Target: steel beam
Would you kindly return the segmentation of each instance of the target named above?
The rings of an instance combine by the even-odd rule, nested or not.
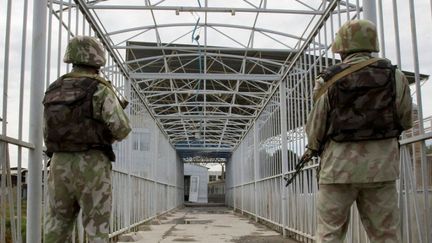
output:
[[[153,46],[138,46],[134,45],[124,46],[116,45],[112,47],[115,49],[139,50],[160,50],[183,51],[196,51],[200,50],[205,51],[231,52],[235,51],[236,52],[242,51],[243,52],[271,52],[275,53],[276,52],[285,53],[289,54],[293,51],[286,49],[258,48],[252,48],[254,47],[246,48],[224,47],[213,47],[209,46],[209,47],[186,46],[159,46],[161,47]]]
[[[207,107],[229,107],[242,108],[255,109],[259,109],[260,107],[261,106],[253,105],[242,105],[238,104],[222,103],[207,102]],[[202,103],[196,104],[189,102],[187,103],[183,103],[175,104],[177,103],[164,104],[160,104],[150,103],[149,106],[153,108],[160,108],[177,106],[184,107],[200,107],[205,105]],[[142,92],[145,93],[147,92]]]
[[[212,73],[208,74],[198,73],[131,73],[129,78],[136,79],[188,79],[211,80],[244,80],[273,81],[277,81],[281,79],[280,75],[255,74],[220,74]]]
[[[178,152],[180,153],[184,151],[192,151],[209,152],[232,152],[232,148],[228,148],[212,147],[189,147],[179,146],[175,146]]]
[[[229,116],[223,115],[205,115],[207,116],[201,115],[180,115],[174,114],[176,115],[155,115],[156,118],[160,120],[161,119],[176,119],[174,120],[183,119],[199,120],[204,119],[220,119],[239,120],[237,119],[243,120],[254,119],[255,117],[256,116],[251,116],[233,115]]]
[[[303,10],[281,9],[255,8],[234,8],[212,7],[193,7],[171,6],[155,6],[133,5],[87,5],[87,9],[112,10],[134,10],[167,11],[175,11],[176,13],[185,12],[206,12],[223,13],[227,13],[234,14],[238,12],[241,13],[269,13],[288,14],[311,15],[322,15],[324,11]]]
[[[203,94],[210,95],[229,95],[238,94],[247,96],[251,96],[259,98],[263,98],[268,96],[268,92],[239,92],[228,90],[207,90],[199,89],[179,90],[174,89],[170,91],[142,91],[141,93],[145,94],[147,98],[148,97],[152,97],[171,94],[181,94],[198,95],[196,94],[203,95]]]
[[[141,26],[125,29],[114,31],[107,33],[107,35],[114,35],[141,30],[147,30],[159,28],[165,28],[176,27],[174,28],[183,27],[213,27],[211,28],[218,27],[229,28],[242,29],[253,30],[265,33],[273,34],[286,37],[295,39],[305,41],[305,39],[301,37],[287,33],[263,28],[246,26],[244,25],[238,25],[222,23],[189,23],[175,23],[169,24],[151,25]],[[250,46],[246,48],[251,48]]]

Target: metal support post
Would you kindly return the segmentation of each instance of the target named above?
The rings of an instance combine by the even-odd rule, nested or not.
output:
[[[126,210],[126,217],[127,227],[128,231],[130,231],[132,223],[131,217],[134,203],[132,189],[133,186],[131,174],[132,170],[132,160],[131,156],[132,154],[132,150],[130,138],[124,141],[124,144],[126,153],[124,154],[125,158],[125,162],[127,163],[128,183],[127,195],[128,193],[129,203],[127,199],[127,204],[128,206]],[[124,89],[125,90],[123,95],[130,101],[131,99],[131,93],[130,80],[123,77],[123,81]],[[130,118],[131,112],[131,104],[127,107],[126,112],[129,116]]]
[[[232,164],[231,167],[231,169],[234,171],[231,174],[231,182],[233,193],[233,210],[235,213],[236,209],[236,184],[237,176],[233,174],[237,172],[234,167],[234,164]],[[233,155],[230,159],[230,163],[235,163],[234,162],[233,159],[234,156]],[[238,147],[237,149],[239,149]]]
[[[42,198],[42,142],[43,138],[42,129],[42,117],[43,111],[42,104],[45,76],[45,70],[46,38],[47,0],[41,1],[35,1],[33,12],[33,25],[32,42],[33,46],[32,50],[31,65],[30,109],[29,122],[29,142],[35,145],[35,149],[29,151],[28,175],[28,188],[27,215],[26,243],[41,243],[41,220]]]
[[[363,1],[363,7],[364,19],[368,20],[372,22],[376,25],[377,25],[377,12],[376,1],[364,0]],[[372,56],[376,57],[378,56],[377,53],[372,53]]]
[[[245,154],[244,153],[244,146],[243,146],[245,143],[239,148],[241,149],[240,166],[240,171],[239,171],[241,174],[240,179],[241,177],[240,184],[241,186],[239,187],[241,191],[241,213],[243,216],[244,212],[244,177],[244,171],[243,166]]]
[[[287,129],[287,113],[286,108],[287,110],[286,101],[286,79],[283,79],[279,87],[280,91],[280,105],[281,137],[281,141],[282,163],[282,176],[281,181],[282,195],[281,210],[282,214],[283,236],[286,237],[286,233],[285,228],[287,224],[286,216],[287,196],[287,190],[284,185],[283,177],[287,172],[288,164],[288,160]]]
[[[259,155],[258,150],[259,148],[258,143],[259,145],[257,121],[256,120],[253,126],[254,138],[254,184],[254,195],[255,215],[255,222],[258,222],[258,200],[257,196],[260,195],[257,190],[258,170],[258,165]]]
[[[155,137],[154,141],[155,141],[154,155],[153,164],[153,174],[154,186],[153,190],[154,204],[153,208],[154,212],[154,216],[157,216],[158,210],[157,211],[158,199],[158,194],[157,185],[158,187],[157,180],[157,170],[158,160],[159,134],[159,130],[157,125],[155,121],[154,125],[154,129]]]
[[[376,1],[364,0],[363,1],[363,12],[364,14],[363,19],[369,20],[370,21],[376,24],[377,22],[376,5]]]

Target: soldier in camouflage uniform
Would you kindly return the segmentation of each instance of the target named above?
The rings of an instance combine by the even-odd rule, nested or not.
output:
[[[81,36],[70,39],[63,62],[74,64],[71,72],[58,78],[47,90],[43,101],[44,107],[44,137],[47,150],[47,155],[51,157],[50,173],[48,179],[48,214],[45,221],[45,243],[59,242],[63,243],[71,241],[73,227],[80,209],[82,210],[84,229],[88,236],[89,242],[108,242],[110,212],[111,208],[111,161],[116,160],[111,145],[115,140],[119,141],[125,138],[131,130],[128,118],[124,112],[120,100],[113,91],[111,84],[99,75],[99,70],[106,62],[104,48],[96,38]]]
[[[376,28],[374,24],[366,20],[354,20],[346,23],[341,27],[332,46],[332,51],[341,55],[342,63],[328,68],[316,79],[314,91],[316,100],[307,122],[306,129],[309,144],[307,153],[320,155],[321,161],[320,167],[318,200],[317,204],[318,218],[317,242],[343,242],[348,228],[351,205],[356,202],[362,223],[371,242],[400,242],[400,222],[396,187],[395,182],[399,175],[399,150],[398,137],[402,131],[412,126],[411,114],[412,104],[407,78],[386,59],[379,59],[363,68],[337,80],[325,90],[320,90],[324,84],[337,74],[356,64],[372,59],[371,53],[379,51]],[[320,97],[315,95],[321,93]]]

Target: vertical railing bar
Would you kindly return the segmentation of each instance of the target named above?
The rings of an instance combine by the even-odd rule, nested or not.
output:
[[[425,241],[423,242],[426,242],[427,236],[426,239],[425,239],[422,237],[427,235],[422,234],[422,229],[421,224],[419,220],[420,216],[418,212],[419,211],[418,207],[417,198],[417,193],[416,186],[415,182],[412,177],[412,172],[411,163],[407,162],[408,163],[404,163],[406,167],[408,182],[411,183],[410,186],[412,188],[414,205],[412,205],[414,208],[414,215],[416,220],[417,226],[417,232],[422,240],[424,239]],[[405,154],[404,161],[411,161],[408,154],[407,153],[403,153]]]
[[[156,123],[154,123],[155,144],[153,164],[153,177],[154,181],[153,190],[153,195],[155,195],[155,197],[153,203],[153,216],[156,216],[157,214],[157,208],[158,200],[158,196],[156,196],[158,191],[157,188],[157,167],[158,161],[159,139],[159,135],[158,128]]]
[[[72,0],[68,0],[68,17],[67,34],[67,42],[69,43],[71,35],[71,18]],[[66,67],[66,72],[69,72],[70,68],[70,64],[67,64]]]
[[[411,215],[412,213],[411,204],[412,198],[411,200],[410,183],[412,183],[408,180],[410,180],[409,174],[412,172],[408,170],[407,164],[406,162],[404,167],[405,177],[405,193],[407,209],[407,227],[409,235],[409,242],[412,242],[413,234],[410,227],[412,227],[411,226],[410,222],[412,217]],[[414,190],[414,188],[411,188],[411,190]]]
[[[304,113],[306,111],[305,102],[308,102],[306,94],[306,90],[305,86],[306,86],[307,79],[303,79],[303,80],[300,84],[300,98],[301,102],[300,107],[301,105],[301,126],[298,127],[304,126],[302,127],[304,127],[306,123],[306,117]],[[303,185],[304,190],[304,194],[303,194],[306,201],[307,189],[308,191],[308,185],[307,178],[305,178],[304,187]],[[304,136],[302,139],[302,144],[303,148],[306,148],[306,140]],[[303,64],[302,66],[306,67],[305,61],[305,57],[303,55],[303,59],[300,59]],[[304,203],[305,209],[305,213],[309,212],[308,211],[307,205],[308,204]],[[328,67],[328,61],[327,50],[326,53],[326,64]],[[305,75],[301,73],[301,77],[299,73],[299,78],[302,78]],[[327,28],[325,28],[325,36],[327,36],[327,32]],[[327,47],[327,37],[325,39],[326,45]],[[309,173],[307,170],[305,173]],[[313,169],[308,169],[311,170]]]
[[[292,183],[292,185],[288,187],[288,191],[290,196],[289,205],[292,207],[288,207],[292,210],[290,210],[288,215],[292,215],[289,218],[288,224],[291,228],[295,226],[295,214],[293,210],[295,210],[296,205],[294,204],[295,196],[294,194],[293,196],[293,189],[294,185]],[[287,92],[287,96],[288,108],[291,114],[292,114],[293,108],[292,95],[292,91],[291,86],[292,88],[293,79],[292,75],[288,75],[288,80],[286,84],[288,93]],[[292,132],[294,128],[294,118],[292,115],[287,118],[288,119],[287,130],[289,126],[291,136],[292,138]],[[293,141],[291,137],[290,140],[290,145],[291,151],[293,151],[297,152],[296,147],[295,141]],[[292,162],[288,164],[288,170],[290,171],[294,169],[295,165],[296,162],[297,164],[297,160],[291,161]],[[288,111],[287,113],[287,117],[288,116]]]
[[[363,7],[364,19],[368,20],[376,24],[377,23],[377,19],[376,15],[377,15],[376,5],[376,1],[363,0]]]
[[[298,206],[299,210],[297,210],[297,228],[301,231],[303,232],[303,214],[304,206],[303,204],[301,195],[302,187],[303,172],[300,172],[297,179],[296,177],[296,186],[297,190],[296,197],[297,201],[296,202]],[[294,75],[296,84],[294,88],[293,87],[293,91],[295,95],[294,102],[295,106],[294,110],[295,126],[297,129],[300,125],[300,119],[299,115],[300,107],[300,84],[299,80],[302,80],[298,77],[300,77],[299,72],[296,72]],[[301,69],[300,63],[301,59],[299,58],[296,64],[297,68]],[[302,147],[302,143],[300,140],[298,143],[298,151],[300,151]],[[299,240],[301,240],[303,236],[299,236]]]
[[[284,176],[287,171],[288,161],[288,155],[287,132],[287,115],[286,92],[286,84],[288,77],[285,77],[282,81],[279,87],[280,91],[280,97],[279,101],[280,103],[280,115],[281,129],[280,127],[281,135],[281,142],[282,160],[281,158],[282,168],[281,179],[280,186],[282,190],[282,200],[281,205],[282,213],[281,211],[282,217],[282,226],[283,236],[286,237],[286,230],[287,224],[286,213],[285,209],[287,206],[287,191],[284,185],[284,179],[283,181]]]
[[[385,44],[384,26],[383,11],[382,0],[378,0],[378,9],[379,27],[379,31],[380,39],[379,44],[380,42],[380,47],[381,57],[384,58],[386,57]]]
[[[315,233],[316,231],[316,197],[317,187],[316,183],[312,183],[311,195],[312,199],[311,201],[312,207],[312,211],[311,230],[311,234]],[[312,65],[311,51],[308,51],[307,58],[308,56],[308,66]],[[313,81],[309,83],[308,90],[308,94],[311,94],[312,94],[312,91],[314,83]],[[310,107],[312,107],[312,100],[310,96],[311,95],[309,95],[308,100],[309,104],[307,108],[308,108],[306,112],[309,113],[310,111]],[[333,15],[331,15],[331,24],[332,42],[333,44]],[[314,80],[312,72],[309,72],[309,80]],[[316,178],[316,172],[317,171],[313,170],[312,177],[312,179]],[[332,62],[334,65],[334,55],[332,52]],[[303,130],[303,136],[305,135]],[[311,70],[313,69],[308,69]],[[314,182],[316,181],[315,179]]]
[[[241,213],[243,216],[244,212],[244,177],[244,173],[241,173],[240,176],[240,185],[241,194],[240,198],[241,208]],[[240,161],[240,168],[239,172],[243,172],[244,166],[245,154],[244,143],[240,150],[241,152],[241,157],[239,163]]]
[[[8,118],[7,113],[8,99],[9,67],[9,56],[10,58],[9,52],[10,48],[11,22],[12,0],[8,0],[7,4],[6,25],[5,34],[4,55],[3,78],[3,98],[2,119],[3,119],[2,124],[2,135],[6,135],[7,133],[7,126]]]
[[[327,24],[324,24],[324,40],[325,50],[324,48],[325,54],[325,63],[326,69],[329,65],[328,58],[328,46],[327,33],[328,35],[327,30]]]
[[[47,44],[46,65],[47,69],[46,74],[45,86],[48,87],[51,77],[50,78],[51,72],[50,68],[51,64],[51,52],[52,30],[52,17],[54,13],[53,8],[53,1],[49,1],[49,7],[48,5],[49,10],[48,23]],[[47,214],[48,206],[48,205],[45,203],[43,206],[43,210],[42,217],[44,223],[46,215]],[[47,162],[45,158],[43,167],[44,169],[44,183],[46,182],[47,174]],[[46,198],[48,193],[48,189],[47,186],[44,186],[43,191],[43,197]],[[45,227],[43,227],[43,229],[42,240],[45,241]]]
[[[411,242],[410,232],[411,232],[409,228],[409,221],[410,219],[409,214],[408,193],[406,178],[407,177],[406,166],[403,164],[407,162],[408,161],[401,160],[401,169],[402,173],[401,180],[402,178],[400,192],[402,195],[399,197],[403,198],[402,200],[404,207],[403,209],[402,207],[402,215],[405,215],[406,221],[407,222],[402,221],[401,230],[401,231],[406,233],[406,240],[407,242]],[[405,152],[404,150],[403,150],[402,151],[403,156]],[[403,226],[405,226],[405,230],[404,231]]]
[[[26,46],[27,32],[28,0],[24,0],[23,13],[22,31],[21,53],[20,74],[19,107],[18,135],[18,139],[22,141],[23,133],[23,114],[24,92],[25,69],[26,57]],[[17,162],[17,208],[17,242],[22,242],[21,226],[22,220],[22,209],[21,211],[22,203],[22,167],[22,147],[20,146],[18,147]]]
[[[14,209],[15,205],[13,201],[13,197],[12,190],[13,192],[12,185],[12,181],[10,167],[9,148],[7,143],[4,143],[4,152],[5,158],[4,165],[5,165],[2,169],[2,170],[6,170],[6,179],[5,177],[2,176],[2,180],[3,182],[3,178],[5,178],[4,181],[8,181],[6,183],[9,190],[8,194],[9,206],[10,224],[11,230],[12,242],[16,242],[17,235],[16,226],[16,220],[14,219],[15,215],[15,211]]]
[[[75,36],[77,36],[79,35],[79,13],[80,13],[78,8],[76,6],[75,11],[75,34],[74,32]]]
[[[404,213],[403,215],[405,205],[403,199],[403,189],[404,179],[403,164],[402,164],[404,160],[403,161],[404,156],[403,155],[404,151],[405,151],[403,146],[402,145],[399,154],[399,155],[401,159],[399,161],[400,174],[399,180],[396,181],[397,184],[396,184],[398,191],[398,205],[400,209],[399,216],[400,214],[400,231],[401,239],[404,243],[404,232],[403,228],[405,220],[404,219]]]
[[[293,83],[291,89],[292,105],[292,113],[294,113],[293,118],[293,127],[294,129],[298,127],[298,118],[295,112],[299,111],[298,110],[297,103],[297,90],[296,92],[297,87],[294,83],[297,79],[297,75],[295,73],[292,77],[292,79]],[[300,224],[299,215],[300,208],[298,192],[300,191],[300,186],[297,178],[293,183],[293,190],[295,190],[294,197],[294,201],[296,210],[294,213],[294,225],[296,229],[298,229]],[[301,144],[297,143],[296,144],[296,151],[301,151]],[[295,164],[293,164],[293,165],[295,169]]]
[[[113,232],[115,231],[114,224],[115,213],[114,206],[116,197],[115,190],[115,183],[116,173],[113,173],[112,176],[112,186],[113,184],[112,192],[113,190],[112,202],[113,202],[111,206],[111,215],[109,224],[110,228],[110,231]]]
[[[123,142],[125,148],[123,149],[125,159],[128,164],[128,182],[129,184],[127,192],[128,192],[128,196],[129,200],[127,213],[129,219],[127,228],[129,232],[131,229],[131,224],[135,222],[131,219],[131,215],[133,215],[133,210],[134,198],[131,197],[135,194],[133,194],[132,189],[133,185],[131,176],[132,172],[132,157],[131,159],[132,151],[131,146],[130,139],[128,139]],[[126,82],[124,82],[124,90],[123,94],[129,101],[131,97],[130,93],[129,86],[126,86]],[[126,108],[125,112],[129,115],[130,118],[131,114],[131,106],[130,105]],[[121,77],[124,78],[124,76]]]
[[[49,67],[51,66],[51,49],[52,31],[52,24],[53,6],[53,1],[50,0],[49,3],[49,13],[50,13],[48,17],[48,24],[47,43],[47,49],[46,66]],[[47,88],[50,82],[50,78],[51,72],[49,68],[48,67],[46,75],[46,80],[45,85]]]
[[[408,161],[404,161],[402,162],[403,168],[402,168],[404,175],[403,174],[404,182],[405,192],[404,196],[405,204],[406,222],[406,227],[405,231],[407,234],[407,241],[410,242],[411,242],[412,239],[410,227],[410,223],[409,223],[411,219],[410,214],[409,196],[408,193],[409,193],[407,173],[411,173],[408,171],[407,172],[407,168],[403,162],[408,163]]]
[[[349,0],[347,0],[346,3],[345,7],[346,7],[347,16],[347,20],[350,20],[350,10],[351,12],[350,7]]]
[[[62,40],[62,31],[63,13],[63,0],[60,1],[59,11],[60,13],[59,12],[58,22],[59,20],[58,30],[57,57],[57,77],[60,77],[61,73],[61,58]]]
[[[6,219],[7,215],[6,210],[6,180],[1,180],[0,183],[0,213],[1,219],[0,224],[0,240],[5,243],[6,231]],[[0,172],[1,178],[6,178],[5,160],[6,156],[5,151],[7,150],[3,147],[7,146],[6,142],[0,141],[0,155],[2,159],[0,162],[0,167],[1,171]]]
[[[319,72],[322,72],[323,71],[322,62],[322,57],[323,55],[321,45],[322,41],[321,43],[321,33],[318,33],[318,42],[320,47],[319,48],[319,57],[318,55],[319,61],[318,60],[319,66]]]
[[[83,21],[82,26],[82,35],[85,35],[86,31],[85,28],[86,30],[86,19],[84,14],[82,14],[82,23]],[[77,6],[77,12],[79,12],[79,8]]]
[[[297,194],[298,198],[298,202],[300,206],[300,209],[298,213],[299,222],[299,226],[303,233],[304,231],[304,218],[302,217],[304,212],[304,206],[305,206],[302,199],[302,191],[304,188],[303,180],[304,176],[304,170],[302,170],[299,174],[300,178],[297,180],[298,184],[298,189],[299,189]],[[300,118],[301,108],[301,99],[302,101],[301,92],[301,86],[302,82],[301,82],[295,87],[296,93],[296,97],[295,101],[296,105],[295,115],[296,119],[296,128],[297,128],[303,125],[303,122],[301,116]],[[304,150],[304,141],[299,140],[300,151]],[[301,75],[298,71],[295,75],[296,76],[296,80],[301,80]],[[300,70],[301,68],[301,58],[299,58],[297,62],[297,65]],[[321,56],[325,55],[321,52]],[[320,46],[322,46],[322,44],[320,41]]]
[[[398,15],[397,0],[393,0],[393,9],[392,7],[393,13],[393,19],[395,35],[395,47],[397,63],[399,69],[402,69],[401,57],[400,48],[399,26]]]
[[[356,13],[357,19],[360,19],[360,5],[359,0],[356,0]]]
[[[275,93],[275,96],[271,99],[273,99],[272,104],[273,102],[271,109],[271,121],[270,125],[271,129],[271,133],[270,136],[273,137],[277,134],[277,128],[278,122],[277,109],[275,105],[276,101],[278,97],[278,93]],[[273,176],[277,174],[277,163],[278,161],[277,156],[277,152],[273,158],[272,156],[272,161],[271,166],[272,164],[272,169],[271,176]],[[274,203],[274,213],[276,213],[281,209],[278,207],[278,203]],[[274,182],[274,189],[276,189],[277,183],[276,184],[277,179],[275,177]],[[275,218],[274,222],[280,222],[278,221],[277,220],[277,214],[274,214]],[[278,194],[280,195],[279,199],[281,199],[282,194]],[[280,200],[278,201],[272,201],[275,202],[280,202]]]
[[[331,45],[333,44],[335,35],[334,30],[334,22],[333,15],[331,15],[330,18],[330,23],[331,39]],[[333,52],[331,52],[332,64],[333,65],[337,64],[336,63],[335,57],[335,53]]]
[[[31,62],[31,76],[29,118],[29,142],[35,144],[35,149],[29,151],[28,176],[28,184],[27,217],[27,242],[30,243],[34,242],[37,243],[41,242],[41,236],[42,180],[42,142],[43,138],[42,131],[42,116],[43,110],[41,105],[44,87],[45,69],[46,41],[46,36],[47,2],[45,0],[33,5],[33,29],[32,40],[33,46]]]

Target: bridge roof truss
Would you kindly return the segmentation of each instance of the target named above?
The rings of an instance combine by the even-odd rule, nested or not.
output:
[[[292,59],[326,9],[327,2],[307,0],[299,1],[235,0],[227,2],[208,0],[153,0],[133,1],[111,0],[75,0],[61,2],[64,8],[79,8],[107,48],[116,65],[121,67],[121,71],[132,83],[135,90],[141,97],[138,101],[144,102],[149,112],[175,147],[180,150],[194,149],[232,151],[239,143],[269,100],[277,87]],[[105,66],[104,73],[114,72],[112,66]],[[324,50],[328,47],[317,44],[317,48]],[[60,4],[61,0],[52,2]]]

